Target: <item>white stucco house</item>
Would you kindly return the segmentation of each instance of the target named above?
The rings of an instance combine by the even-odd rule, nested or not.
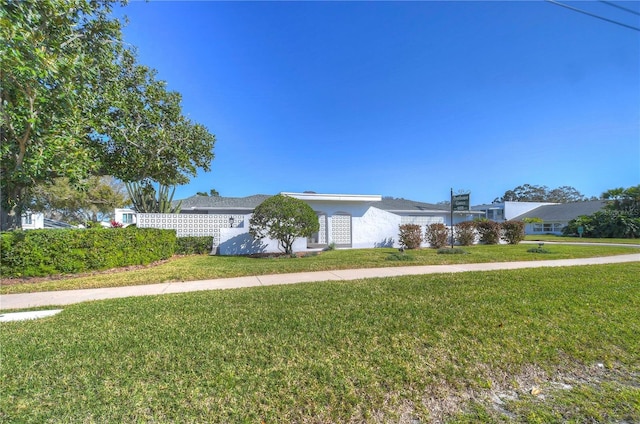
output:
[[[398,242],[399,226],[403,224],[420,224],[423,228],[432,223],[443,223],[451,226],[450,205],[438,205],[404,199],[388,198],[380,195],[303,193],[284,192],[280,194],[299,199],[307,203],[317,213],[320,226],[319,231],[307,239],[297,239],[293,247],[294,252],[322,249],[332,244],[339,248],[399,247]],[[271,196],[267,195],[255,195],[241,198],[196,196],[182,200],[181,214],[136,214],[132,211],[120,211],[124,213],[134,213],[138,227],[149,227],[175,229],[178,236],[213,236],[213,254],[227,255],[278,252],[277,242],[272,240],[254,240],[249,233],[249,221],[254,208]],[[472,219],[480,212],[467,211],[454,214],[454,223]],[[116,210],[116,220],[123,222],[119,219],[121,215]]]

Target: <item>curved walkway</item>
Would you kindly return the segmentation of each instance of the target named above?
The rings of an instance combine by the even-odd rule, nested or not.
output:
[[[466,264],[354,269],[253,276],[197,281],[164,283],[149,285],[58,291],[4,295],[0,296],[0,310],[29,308],[33,307],[66,305],[88,301],[118,298],[223,289],[264,286],[335,280],[353,280],[367,278],[388,277],[442,273],[471,272],[546,267],[555,267],[640,262],[640,253],[614,256],[576,259]]]

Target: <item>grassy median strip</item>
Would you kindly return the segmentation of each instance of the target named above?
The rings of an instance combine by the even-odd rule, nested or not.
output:
[[[453,422],[640,422],[640,281],[640,263],[406,277],[265,287],[102,301],[73,305],[52,318],[1,324],[0,422],[268,422],[381,422],[447,420]]]
[[[322,271],[339,269],[471,263],[567,259],[624,254],[638,252],[637,248],[623,246],[561,245],[545,246],[546,254],[538,254],[527,251],[536,245],[522,244],[513,246],[505,245],[472,246],[461,248],[469,254],[459,255],[444,255],[433,249],[412,250],[406,253],[410,260],[386,260],[393,255],[401,255],[397,249],[356,249],[327,251],[299,258],[282,257],[278,258],[258,258],[223,256],[191,256],[174,258],[162,264],[137,270],[117,271],[86,276],[72,276],[48,280],[5,280],[0,288],[0,294],[4,294],[105,287],[114,287],[134,285],[200,280],[255,275],[261,275],[311,271]]]

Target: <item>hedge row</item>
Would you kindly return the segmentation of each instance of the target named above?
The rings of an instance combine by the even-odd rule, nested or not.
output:
[[[77,273],[125,266],[146,264],[171,257],[176,249],[176,231],[145,228],[115,228],[107,229],[84,229],[37,230],[5,232],[1,234],[0,257],[0,272],[3,277],[27,277]]]
[[[176,249],[175,253],[180,255],[203,254],[208,254],[212,251],[213,237],[211,236],[188,236],[177,238],[176,242]]]

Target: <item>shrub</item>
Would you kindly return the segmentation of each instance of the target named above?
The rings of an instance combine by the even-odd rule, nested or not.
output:
[[[440,248],[446,245],[449,233],[447,228],[444,224],[440,223],[434,223],[427,226],[425,233],[425,238],[428,242],[432,248]]]
[[[540,247],[534,247],[536,248],[531,248],[527,250],[527,252],[532,253],[537,253],[544,254],[551,253],[550,251],[544,248]]]
[[[475,241],[476,237],[476,226],[475,222],[471,221],[464,221],[466,222],[461,222],[455,225],[454,229],[455,239],[457,243],[463,246],[468,246],[472,245]]]
[[[399,226],[399,244],[403,247],[407,249],[419,249],[423,241],[422,236],[422,231],[420,225],[414,224],[405,224]]]
[[[501,233],[501,225],[496,222],[488,220],[482,220],[476,222],[476,228],[478,232],[481,243],[486,244],[498,244],[500,239]]]
[[[184,255],[201,254],[209,254],[212,250],[213,240],[213,236],[189,236],[185,237],[180,237],[176,239],[176,254]]]
[[[563,230],[563,235],[578,235],[578,227],[583,227],[583,237],[608,238],[640,238],[640,218],[636,217],[624,212],[606,210],[600,211],[588,216],[581,216],[575,219],[571,220]]]
[[[411,255],[409,255],[402,253],[393,253],[388,255],[385,259],[385,260],[392,261],[411,261],[415,258]]]
[[[146,264],[171,257],[175,249],[175,231],[155,229],[130,229],[126,228],[108,229],[97,228],[93,229],[71,229],[14,231],[3,233],[0,257],[0,273],[6,277],[22,277],[43,276],[67,273],[76,273],[94,270],[100,270],[124,266]]]
[[[517,244],[524,239],[525,235],[525,223],[521,221],[506,221],[501,224],[502,234],[502,239],[506,241],[509,244]]]

